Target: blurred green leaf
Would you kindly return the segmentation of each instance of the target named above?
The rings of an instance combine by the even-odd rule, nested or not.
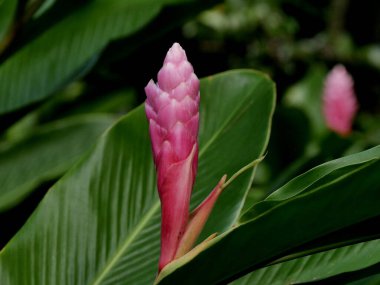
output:
[[[335,161],[336,165],[342,162],[342,167],[333,171],[327,180],[316,174],[313,180],[310,174],[301,176],[290,182],[292,187],[286,185],[270,196],[275,202],[274,197],[285,200],[280,203],[259,210],[257,215],[253,215],[251,220],[247,220],[237,227],[206,244],[205,249],[197,255],[189,254],[167,266],[162,272],[161,281],[157,284],[174,284],[180,280],[182,284],[195,284],[201,275],[202,284],[216,284],[231,281],[245,273],[264,266],[270,262],[283,256],[291,250],[301,245],[333,232],[373,217],[380,215],[378,204],[380,197],[380,146],[361,153],[351,156],[350,160],[355,160],[355,156],[360,157],[364,162],[347,165],[347,157]],[[289,188],[289,191],[281,190]]]
[[[375,68],[380,69],[380,46],[377,44],[372,44],[374,45],[369,45],[361,48],[357,50],[357,57],[361,60],[366,63],[370,66],[372,66]]]
[[[181,0],[163,0],[159,1],[145,0],[138,1],[134,0],[95,0],[86,2],[60,21],[49,27],[41,34],[4,61],[0,67],[0,113],[8,112],[44,98],[61,88],[84,66],[112,40],[130,35],[145,25],[157,15],[164,3],[181,2]]]
[[[34,132],[36,127],[44,122],[53,121],[58,120],[57,115],[62,113],[63,106],[67,106],[71,102],[77,99],[82,93],[84,88],[84,84],[80,82],[75,82],[70,84],[60,92],[56,93],[42,104],[37,107],[33,109],[11,125],[11,126],[6,129],[5,136],[6,141],[12,143],[19,141],[26,137],[30,136]]]
[[[351,146],[344,152],[348,154],[357,152],[367,148],[375,146],[380,144],[380,114],[375,115],[367,113],[362,113],[358,115],[357,121],[360,126],[361,132],[357,132],[353,133],[353,141]]]
[[[304,78],[300,81],[288,89],[283,99],[286,106],[298,108],[302,110],[307,116],[310,122],[312,129],[313,134],[318,137],[322,135],[326,129],[325,123],[322,111],[322,95],[324,80],[326,74],[326,70],[323,66],[317,65],[312,65],[312,66]]]
[[[159,202],[155,188],[155,175],[149,139],[147,122],[144,111],[142,106],[131,112],[106,132],[97,143],[95,149],[84,158],[51,188],[29,220],[0,253],[0,279],[4,285],[30,284],[31,280],[37,284],[152,284],[157,271],[159,247]],[[247,163],[261,156],[267,144],[274,105],[274,84],[265,76],[254,71],[241,70],[219,74],[201,80],[200,142],[199,168],[193,202],[198,201],[209,193],[224,173],[231,175]],[[210,224],[206,225],[206,232],[227,228],[236,222],[253,176],[253,171],[248,171],[235,180],[222,195],[213,213]],[[250,132],[245,131],[249,126]]]
[[[0,51],[2,48],[2,43],[4,39],[7,35],[14,19],[14,17],[16,10],[18,1],[16,0],[0,0]]]
[[[136,105],[136,93],[133,89],[127,90],[120,90],[101,96],[94,98],[89,98],[83,99],[83,101],[66,111],[64,115],[68,115],[88,113],[125,113],[130,110]]]
[[[54,122],[48,124],[35,129],[33,134],[16,143],[5,146],[3,144],[0,150],[0,211],[10,208],[20,201],[27,195],[43,182],[60,176],[80,158],[107,127],[114,121],[114,117],[103,115],[88,115],[69,118]]]

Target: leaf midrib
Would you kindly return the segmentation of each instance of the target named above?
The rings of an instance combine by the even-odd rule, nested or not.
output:
[[[130,244],[134,241],[138,234],[142,231],[144,227],[150,220],[150,219],[155,213],[159,208],[160,205],[157,201],[153,206],[144,216],[141,221],[125,241],[116,252],[113,257],[107,263],[103,271],[100,271],[100,272],[91,284],[96,285],[100,284],[100,283],[104,278],[112,269],[113,265],[118,261],[121,256],[126,250]]]

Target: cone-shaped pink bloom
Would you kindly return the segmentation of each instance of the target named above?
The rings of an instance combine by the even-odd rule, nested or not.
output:
[[[323,100],[323,111],[326,123],[328,127],[335,132],[343,136],[350,134],[353,120],[357,111],[358,106],[353,87],[353,79],[343,65],[336,65],[327,76],[325,82]]]
[[[149,121],[149,128],[155,165],[157,172],[157,183],[161,204],[162,221],[161,226],[161,254],[159,264],[159,270],[175,258],[177,248],[186,228],[189,217],[189,204],[192,190],[197,170],[198,148],[199,104],[200,97],[199,92],[199,80],[195,74],[192,66],[188,61],[185,52],[179,44],[175,43],[167,53],[163,66],[159,72],[157,85],[151,80],[145,88],[147,99],[145,105],[146,114]]]

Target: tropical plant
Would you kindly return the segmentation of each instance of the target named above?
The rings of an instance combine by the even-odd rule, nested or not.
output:
[[[343,137],[328,130],[322,107],[323,87],[329,60],[343,63],[350,70],[350,62],[367,64],[376,69],[376,61],[368,60],[367,55],[376,59],[373,46],[356,49],[339,49],[332,45],[336,58],[316,63],[320,50],[301,48],[309,45],[303,41],[292,42],[296,35],[296,20],[280,10],[288,1],[249,1],[143,0],[23,1],[9,0],[0,2],[0,118],[2,134],[0,144],[0,285],[103,284],[297,284],[315,282],[325,284],[378,284],[380,271],[380,149],[378,135],[378,117],[362,103],[360,89],[354,89],[359,101],[349,106],[360,114],[354,119],[354,112],[347,112]],[[189,104],[183,104],[180,111],[196,117],[196,127],[190,124],[172,135],[188,134],[180,161],[170,161],[176,168],[163,169],[168,186],[160,182],[160,159],[155,142],[163,143],[148,124],[166,124],[155,115],[162,110],[155,101],[162,92],[172,92],[173,86],[165,86],[182,70],[166,71],[146,87],[148,105],[140,104],[145,100],[144,87],[157,72],[166,51],[176,41],[181,42],[200,80],[194,75],[177,44],[173,47],[186,67],[184,82],[190,82],[186,91],[199,109],[188,111]],[[172,236],[185,240],[186,246],[169,243],[170,257],[159,266],[161,213],[158,189],[173,222],[178,224]],[[215,70],[215,62],[207,51],[226,48],[228,57],[235,53],[227,48],[229,42],[245,45],[247,52],[253,46],[258,47],[258,54],[248,53],[235,60],[226,68]],[[268,51],[250,38],[249,26],[264,33],[263,42],[269,46],[277,38],[292,52],[290,58],[280,58],[280,47]],[[207,214],[193,224],[187,224],[188,215],[207,197],[216,185],[217,200],[206,206]],[[291,80],[282,82],[277,74],[295,67],[291,61],[313,62],[297,77],[290,73]],[[181,184],[186,176],[186,192],[170,191],[170,197],[163,198],[164,189]],[[189,177],[181,172],[181,158],[192,159]],[[358,77],[352,72],[352,79],[344,81],[351,85],[339,90],[348,90],[350,99]],[[186,198],[179,213],[173,205],[175,194]],[[261,68],[270,56],[281,60],[269,68]],[[338,28],[331,42],[347,43]],[[279,81],[277,97],[274,81],[264,72],[252,69],[252,63]],[[189,239],[181,232],[187,227],[193,235]],[[291,156],[290,162],[278,164],[286,155]],[[336,101],[326,114],[335,114]],[[193,155],[199,153],[197,172]],[[293,2],[299,5],[309,11],[314,7]],[[342,5],[323,8],[335,11]],[[332,84],[328,94],[333,93],[337,85]]]

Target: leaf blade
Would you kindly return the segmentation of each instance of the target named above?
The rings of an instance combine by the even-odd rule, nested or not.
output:
[[[50,190],[32,216],[21,230],[0,253],[0,278],[6,284],[76,284],[148,284],[153,282],[157,269],[159,246],[159,203],[155,188],[155,176],[147,130],[148,128],[143,108],[139,107],[123,118],[105,133],[97,144],[93,152],[89,153]],[[242,166],[237,160],[230,166],[233,153],[227,154],[228,159],[221,163],[212,159],[220,149],[231,145],[229,141],[225,142],[223,138],[233,133],[234,127],[244,127],[251,119],[261,115],[263,124],[256,131],[263,131],[260,141],[252,141],[252,135],[247,140],[256,145],[248,155],[245,151],[244,160],[253,160],[257,154],[263,152],[266,144],[274,102],[273,84],[269,79],[251,71],[241,70],[220,74],[202,81],[218,79],[213,83],[207,82],[208,89],[201,82],[201,113],[214,113],[209,107],[215,99],[231,95],[214,89],[221,81],[245,82],[249,85],[265,86],[266,94],[255,94],[255,88],[251,88],[251,92],[246,92],[245,84],[236,85],[235,99],[230,100],[232,107],[239,103],[239,99],[249,100],[259,95],[267,111],[255,111],[254,104],[249,104],[249,108],[253,113],[246,111],[243,116],[236,116],[223,133],[219,129],[224,125],[226,117],[219,115],[228,112],[228,107],[214,115],[207,115],[210,119],[218,121],[203,122],[200,132],[201,150],[208,132],[221,133],[199,159],[213,163],[201,169],[197,187],[198,195],[193,202],[210,192],[214,178],[208,173],[231,173]],[[242,194],[236,200],[237,208],[231,207],[224,216],[215,212],[211,213],[226,221],[227,225],[232,223],[227,215],[240,209],[240,199],[245,199],[244,189],[234,194]],[[230,189],[250,184],[251,174],[239,177],[241,185],[232,182]],[[234,143],[239,149],[246,141],[242,140]],[[19,255],[23,256],[22,263],[17,260]]]

